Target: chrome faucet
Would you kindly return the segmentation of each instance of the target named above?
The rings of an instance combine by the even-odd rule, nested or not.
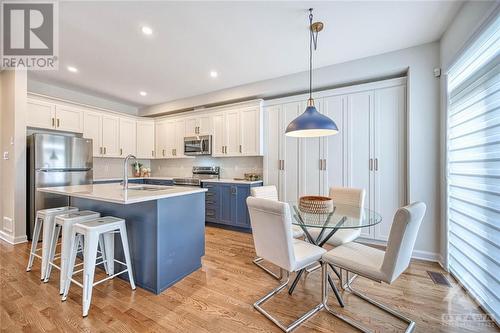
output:
[[[123,188],[124,190],[128,189],[128,165],[129,159],[133,159],[136,161],[137,161],[136,157],[134,155],[130,154],[124,158],[124,165],[123,172],[124,170],[123,177]]]

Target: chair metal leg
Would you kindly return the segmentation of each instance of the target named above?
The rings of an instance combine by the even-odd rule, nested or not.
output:
[[[383,304],[376,301],[353,289],[351,285],[351,281],[349,279],[346,284],[347,286],[347,290],[353,294],[368,302],[373,305],[386,312],[403,321],[407,323],[408,325],[405,331],[407,333],[413,332],[416,326],[415,322],[409,318]]]
[[[286,326],[272,316],[265,310],[260,306],[265,302],[277,294],[281,291],[286,288],[289,282],[289,274],[287,271],[286,276],[286,281],[282,283],[276,288],[259,300],[254,303],[254,308],[262,314],[271,321],[282,330],[288,333],[295,329],[300,325],[322,309],[323,307],[323,303],[318,304],[313,308],[304,314],[288,326]],[[280,269],[280,273],[282,276],[282,269]]]
[[[314,264],[314,266],[312,266],[312,265],[307,268],[306,269],[306,273],[311,273],[319,269],[320,267],[321,269],[321,265],[319,264]]]
[[[321,282],[322,290],[322,300],[323,306],[328,312],[336,317],[341,320],[347,323],[357,329],[361,331],[366,333],[370,332],[370,331],[353,321],[333,311],[328,305],[328,283],[327,285],[328,277],[328,266],[326,263],[322,265],[322,284]]]
[[[254,264],[276,279],[280,281],[283,277],[283,273],[281,269],[279,275],[273,272],[266,267],[261,264],[261,263],[264,259],[260,257],[256,257],[253,261]]]

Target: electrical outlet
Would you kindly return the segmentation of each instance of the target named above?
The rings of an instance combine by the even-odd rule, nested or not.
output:
[[[8,232],[12,232],[13,230],[13,222],[12,218],[11,218],[4,216],[3,219],[3,230],[7,231]]]
[[[9,160],[9,153],[8,151],[4,151],[3,154],[3,159],[5,160]]]

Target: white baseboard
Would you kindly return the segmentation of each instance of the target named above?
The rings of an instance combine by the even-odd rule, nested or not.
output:
[[[13,236],[8,234],[3,231],[0,231],[0,239],[1,239],[13,245],[27,242],[27,235],[14,237]]]
[[[439,263],[443,268],[444,266],[444,262],[442,257],[440,254],[431,252],[418,250],[414,250],[412,254],[412,258],[426,261],[435,262]],[[366,244],[371,245],[381,246],[385,248],[387,246],[387,242],[378,240],[370,239],[360,238],[355,241],[357,242]]]

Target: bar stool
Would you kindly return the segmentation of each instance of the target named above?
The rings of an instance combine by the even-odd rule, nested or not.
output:
[[[87,210],[82,211],[56,216],[52,232],[52,240],[50,241],[49,254],[49,261],[45,277],[44,282],[48,282],[51,274],[52,266],[60,270],[60,294],[62,294],[66,277],[67,268],[67,264],[71,251],[71,244],[70,237],[73,225],[77,223],[81,223],[94,220],[100,216],[100,213]],[[60,262],[60,266],[55,264],[55,260],[57,259],[56,254],[57,241],[61,232],[61,243]],[[104,247],[102,243],[100,245],[101,252],[104,252]]]
[[[65,302],[72,282],[83,288],[82,299],[83,317],[87,317],[90,306],[93,287],[128,271],[128,277],[132,290],[136,289],[133,275],[126,229],[125,220],[116,217],[108,216],[99,218],[89,222],[74,224],[70,238],[71,240],[71,253],[68,265],[67,277],[62,300]],[[122,246],[125,259],[124,263],[113,258],[110,262],[116,262],[126,267],[126,269],[111,275],[94,283],[95,264],[97,253],[97,249],[99,238],[103,235],[113,235],[118,232],[121,237]],[[73,275],[80,272],[81,270],[74,272],[74,266],[79,245],[83,245],[84,257],[83,280],[83,285],[71,278]]]
[[[31,271],[33,263],[35,257],[41,259],[41,280],[44,280],[48,263],[50,242],[52,238],[52,233],[55,217],[61,215],[78,211],[78,208],[69,206],[61,207],[38,210],[36,214],[35,223],[29,259],[26,271]],[[42,247],[37,249],[38,243],[42,229],[43,227],[42,238]],[[41,256],[37,254],[41,250],[42,254]]]

